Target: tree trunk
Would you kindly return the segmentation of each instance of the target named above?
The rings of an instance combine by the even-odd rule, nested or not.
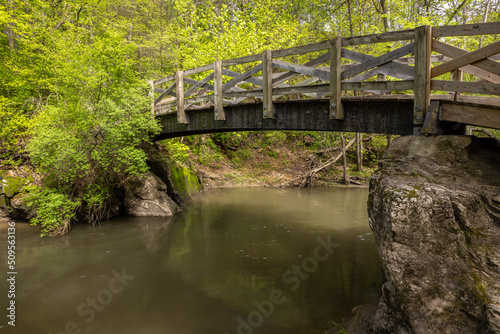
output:
[[[347,164],[346,151],[345,140],[343,134],[344,133],[340,133],[341,140],[342,144],[342,148],[343,164],[343,184],[349,184],[349,179],[347,173]]]
[[[362,151],[363,150],[362,143],[362,134],[360,133],[356,133],[356,145],[357,163],[357,169],[360,173],[362,170],[362,162],[363,158]]]

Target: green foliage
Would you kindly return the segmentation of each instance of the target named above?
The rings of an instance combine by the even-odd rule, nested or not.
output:
[[[74,220],[76,213],[76,209],[81,205],[81,201],[78,199],[73,199],[69,196],[61,193],[54,189],[46,188],[43,189],[34,187],[30,192],[30,206],[36,206],[37,217],[31,220],[32,225],[40,225],[42,229],[41,232],[41,236],[51,235],[52,236],[61,235],[68,231],[70,227],[70,223]]]
[[[169,159],[173,161],[177,161],[183,163],[187,162],[189,155],[190,148],[185,144],[180,141],[179,138],[172,138],[174,139],[169,139],[162,141],[162,143],[167,150],[169,155]]]

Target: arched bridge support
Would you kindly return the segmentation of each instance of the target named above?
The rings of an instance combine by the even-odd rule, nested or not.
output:
[[[413,135],[413,111],[414,105],[413,100],[346,100],[342,102],[344,110],[344,120],[330,119],[330,100],[304,100],[296,101],[274,102],[275,112],[275,118],[263,118],[263,103],[258,103],[230,106],[225,107],[225,121],[214,120],[214,108],[186,111],[187,123],[179,123],[176,114],[158,115],[163,130],[154,140],[159,140],[182,136],[207,133],[241,131],[284,130],[329,131],[379,133],[401,135]]]

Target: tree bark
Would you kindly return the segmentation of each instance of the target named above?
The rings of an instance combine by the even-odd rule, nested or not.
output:
[[[342,147],[343,165],[343,184],[348,184],[349,182],[349,178],[347,174],[347,166],[346,149],[345,140],[342,132],[340,135],[342,143]]]
[[[357,169],[360,173],[362,170],[362,162],[363,158],[362,151],[363,150],[362,143],[362,133],[356,133],[356,145],[357,163]]]

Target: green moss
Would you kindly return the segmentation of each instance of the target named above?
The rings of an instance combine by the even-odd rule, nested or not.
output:
[[[174,187],[183,199],[187,201],[191,199],[191,197],[195,195],[203,189],[196,174],[189,169],[183,166],[179,165],[171,165],[171,180]]]
[[[8,198],[12,198],[13,197],[17,194],[22,192],[25,187],[29,185],[33,182],[33,178],[32,176],[24,177],[20,177],[8,176],[3,179],[3,192]]]

